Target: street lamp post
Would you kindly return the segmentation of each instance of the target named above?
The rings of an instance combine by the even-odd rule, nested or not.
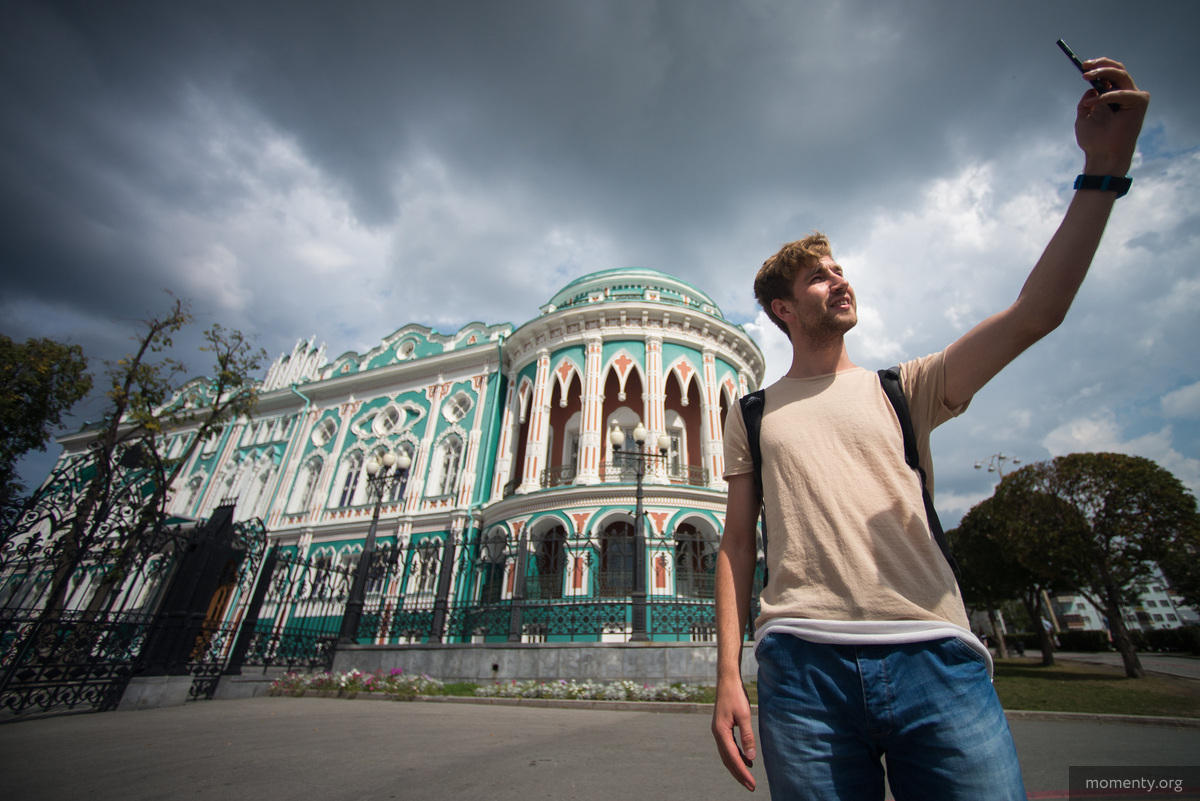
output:
[[[1007,455],[1001,452],[991,455],[988,459],[975,462],[975,469],[980,470],[986,468],[989,473],[996,472],[1002,480],[1004,477],[1004,465],[1009,462],[1014,466],[1021,465],[1021,459]]]
[[[632,594],[632,626],[631,641],[647,641],[646,608],[646,553],[647,547],[644,529],[644,479],[646,462],[650,459],[666,459],[671,439],[664,433],[657,438],[658,453],[648,452],[643,448],[647,437],[647,430],[639,420],[632,433],[637,449],[632,451],[620,450],[625,441],[625,433],[615,421],[609,433],[609,440],[614,458],[621,455],[635,460],[637,480],[634,531],[634,584]]]
[[[375,550],[377,528],[383,501],[394,487],[398,487],[396,498],[402,501],[412,460],[403,450],[398,456],[389,451],[382,456],[381,463],[372,458],[365,466],[368,476],[367,480],[369,494],[376,499],[371,524],[356,569],[352,586],[345,610],[339,638],[339,644],[355,644],[358,639],[358,630],[364,605],[366,588],[368,583]]]
[[[1002,482],[1004,475],[1004,469],[1007,462],[1015,466],[1022,464],[1020,459],[1000,452],[990,456],[986,460],[976,461],[974,466],[977,471],[985,468],[990,473],[996,473]],[[1008,649],[1005,634],[1006,625],[1003,615],[1002,610],[989,608],[987,614],[994,633],[997,637],[997,647],[1000,658],[1008,658]]]

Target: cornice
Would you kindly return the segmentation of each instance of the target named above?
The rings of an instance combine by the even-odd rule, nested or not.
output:
[[[628,505],[632,511],[636,504],[636,484],[603,484],[571,486],[550,490],[541,490],[522,495],[514,495],[484,507],[481,523],[484,527],[509,519],[572,508]],[[647,484],[644,488],[643,506],[650,508],[661,506],[687,507],[712,511],[723,511],[727,492],[721,490],[674,484],[669,485]]]
[[[533,319],[519,328],[504,342],[505,370],[513,373],[525,368],[543,350],[552,351],[584,343],[593,336],[604,339],[656,337],[665,342],[686,345],[700,351],[711,350],[721,354],[760,381],[765,372],[765,359],[757,344],[742,327],[691,308],[640,300],[627,302],[608,302],[591,306],[570,307]]]
[[[297,385],[296,390],[315,403],[319,401],[327,403],[352,395],[376,394],[380,390],[407,386],[416,389],[441,381],[456,380],[483,372],[488,373],[498,372],[501,364],[496,342],[488,342],[471,348],[393,364],[370,370]],[[288,387],[260,396],[255,415],[298,407],[301,402],[299,397]]]

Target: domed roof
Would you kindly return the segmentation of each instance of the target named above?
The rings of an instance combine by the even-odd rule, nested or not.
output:
[[[652,269],[631,267],[595,272],[574,280],[554,295],[542,309],[544,314],[578,305],[593,303],[643,301],[681,305],[701,310],[719,319],[724,319],[720,310],[710,296],[685,281]]]

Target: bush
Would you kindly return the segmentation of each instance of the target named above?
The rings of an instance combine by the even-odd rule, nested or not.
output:
[[[1186,652],[1200,655],[1200,627],[1194,626],[1186,626],[1172,629],[1155,629],[1144,633],[1148,648],[1157,651]]]
[[[1006,635],[1006,642],[1011,652],[1015,651],[1019,652],[1020,649],[1029,650],[1040,650],[1041,645],[1038,636],[1035,632],[1011,632]],[[994,645],[998,644],[994,637],[991,642]]]
[[[1082,652],[1099,652],[1111,650],[1108,632],[1102,631],[1089,630],[1087,631],[1063,631],[1058,634],[1060,650]]]

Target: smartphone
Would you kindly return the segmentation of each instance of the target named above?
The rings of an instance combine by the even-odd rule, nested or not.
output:
[[[1057,45],[1071,61],[1080,72],[1082,74],[1087,72],[1082,62],[1062,39],[1057,39]],[[1100,80],[1092,80],[1088,82],[1102,95],[1108,90]],[[1110,103],[1109,108],[1116,112],[1120,107],[1117,103]]]

